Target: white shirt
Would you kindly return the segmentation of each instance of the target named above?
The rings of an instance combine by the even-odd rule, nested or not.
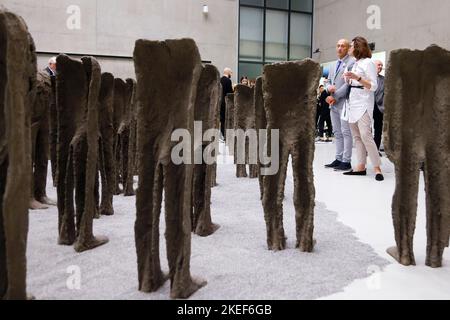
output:
[[[367,58],[365,59],[361,59],[355,62],[352,71],[358,76],[371,83],[371,89],[366,89],[352,88],[348,102],[347,109],[349,119],[349,123],[355,123],[359,121],[367,111],[371,118],[373,117],[373,113],[375,101],[375,97],[374,94],[377,89],[378,85],[377,79],[378,75],[375,63],[371,59]],[[362,86],[362,84],[355,80],[350,80],[350,86]]]

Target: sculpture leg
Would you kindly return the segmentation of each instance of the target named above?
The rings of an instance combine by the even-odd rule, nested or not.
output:
[[[415,260],[413,250],[413,242],[416,219],[418,186],[419,180],[419,161],[415,159],[414,155],[409,153],[403,152],[401,160],[395,165],[396,177],[396,189],[393,197],[392,210],[396,243],[398,247],[389,248],[387,252],[400,263],[406,266],[415,265]]]
[[[71,146],[73,154],[73,174],[75,178],[75,193],[76,215],[76,233],[77,239],[80,234],[81,222],[84,210],[85,204],[85,176],[86,168],[87,146],[86,135],[75,138]]]
[[[74,249],[78,252],[81,252],[93,249],[107,243],[109,241],[107,237],[101,236],[94,237],[93,232],[93,220],[95,212],[94,189],[88,188],[88,184],[86,180],[88,169],[88,165],[87,160],[88,152],[87,135],[83,134],[75,140],[73,144],[74,160],[73,164],[74,168],[75,183],[76,193],[75,191],[76,207],[76,211],[77,239],[74,245]],[[89,196],[91,197],[92,201],[88,202]]]
[[[36,141],[36,147],[34,161],[34,198],[41,203],[52,206],[56,205],[55,201],[51,200],[47,197],[46,190],[47,174],[48,166],[49,158],[48,160],[49,150],[49,121],[47,117],[44,117],[41,121],[39,130],[37,134]]]
[[[115,195],[119,195],[122,193],[122,189],[120,188],[120,184],[122,181],[121,176],[122,178],[122,174],[121,169],[122,169],[121,162],[121,154],[120,156],[122,145],[122,139],[121,135],[117,135],[114,151],[116,153],[114,154],[115,160],[115,188],[114,193]]]
[[[249,166],[249,175],[250,179],[254,179],[258,178],[258,165],[256,164],[251,164],[250,161],[250,148],[248,139],[247,138],[246,147],[246,157],[247,163]]]
[[[7,291],[8,285],[7,258],[6,246],[5,231],[3,207],[3,200],[5,192],[6,186],[7,177],[8,161],[4,160],[0,165],[0,300],[2,300],[5,295]]]
[[[50,152],[51,166],[53,182],[53,186],[56,187],[57,185],[57,139],[58,141],[57,132],[57,110],[55,102],[50,102],[49,122],[50,146]]]
[[[126,181],[125,192],[125,196],[135,196],[134,185],[135,166],[136,158],[136,126],[132,123],[129,133],[128,150],[127,172]]]
[[[448,186],[448,169],[443,164],[446,160],[445,158],[446,154],[440,150],[429,150],[427,153],[427,158],[424,169],[426,196],[427,226],[427,248],[426,265],[435,268],[442,267],[442,263],[444,250],[448,243],[447,230],[443,230],[447,224],[445,222],[446,215],[445,212],[449,209],[448,204],[449,191]]]
[[[128,158],[129,136],[129,129],[125,129],[121,135],[121,149],[120,156],[121,176],[122,182],[124,195],[126,196],[127,181],[128,175]]]
[[[191,214],[192,224],[192,230],[195,232],[197,225],[199,220],[200,212],[204,204],[203,202],[205,190],[203,184],[204,179],[205,177],[205,173],[203,164],[197,164],[194,166],[193,189],[192,193],[193,197],[192,216]]]
[[[268,249],[276,251],[283,250],[286,248],[286,239],[283,224],[283,205],[285,184],[287,169],[289,158],[289,150],[280,140],[280,167],[278,173],[275,175],[264,177],[264,192],[263,203],[267,232],[267,239]]]
[[[63,245],[73,245],[76,239],[75,218],[75,212],[73,198],[74,185],[73,164],[73,151],[71,147],[66,159],[62,157],[67,153],[63,152],[60,152],[58,163],[58,181],[60,181],[57,186],[58,202],[58,225],[59,235],[58,244]]]
[[[264,166],[260,161],[261,153],[261,148],[265,148],[264,153],[265,155],[269,154],[267,152],[267,148],[270,144],[270,135],[266,134],[265,140],[259,135],[262,134],[258,132],[258,161],[257,172],[259,181],[260,193],[260,199],[263,200],[264,194],[264,181],[265,177],[261,173],[261,169],[265,167]],[[265,141],[267,142],[265,144],[260,142],[262,141],[260,140]]]
[[[100,197],[99,190],[100,186],[99,181],[100,177],[99,170],[99,164],[97,167],[95,179],[94,193],[95,205],[95,210],[94,217],[95,219],[99,219],[100,217]]]
[[[110,216],[114,214],[113,203],[113,199],[115,184],[115,171],[114,166],[113,147],[112,142],[110,138],[103,138],[100,143],[99,154],[101,165],[100,164],[101,179],[101,183],[102,187],[101,196],[100,215]]]
[[[161,270],[159,250],[159,239],[160,235],[159,231],[163,184],[163,172],[162,167],[154,162],[152,157],[151,161],[147,161],[143,163],[140,169],[139,180],[139,187],[137,190],[136,205],[137,213],[135,225],[135,238],[137,255],[138,267],[139,290],[145,292],[153,292],[159,289],[167,279]],[[150,147],[146,149],[150,151]]]
[[[218,186],[217,179],[217,163],[213,163],[215,164],[211,165],[212,169],[211,175],[211,179],[210,184],[212,188]]]
[[[169,274],[171,281],[171,297],[175,299],[179,298],[184,299],[189,297],[207,283],[198,283],[191,278],[190,269],[191,237],[191,223],[190,219],[191,201],[191,191],[187,192],[184,182],[189,169],[185,165],[179,166],[170,163],[164,167],[165,189],[166,237],[168,264],[169,264]]]
[[[304,140],[294,146],[293,157],[294,192],[294,204],[296,212],[296,224],[297,242],[296,247],[300,249],[303,252],[312,252],[314,247],[313,233],[314,229],[314,218],[315,194],[313,166],[314,154],[314,144],[312,143],[313,139],[302,139]]]
[[[6,187],[8,167],[8,162],[6,159],[0,166],[0,262],[0,299],[15,300],[27,300],[26,289],[26,250],[28,227],[28,208],[22,204],[17,204],[15,200],[17,198],[6,192]]]
[[[206,237],[212,234],[219,229],[220,225],[213,224],[211,217],[211,186],[210,184],[213,167],[202,163],[202,165],[196,165],[194,175],[194,217],[193,226],[195,234],[204,237]]]
[[[258,178],[259,174],[258,176],[258,165],[252,164],[250,164],[250,169],[249,167],[250,174],[250,178],[253,179],[254,179]]]
[[[239,164],[238,161],[238,148],[236,143],[235,146],[235,151],[234,156],[236,167],[236,177],[239,178],[244,178],[248,177],[247,172],[245,161],[244,164]],[[241,151],[245,152],[245,149]],[[237,140],[236,138],[235,140]]]
[[[265,176],[261,175],[261,173],[260,171],[262,166],[258,166],[259,173],[258,177],[259,181],[260,193],[260,199],[262,200],[264,196],[264,180]]]
[[[236,166],[236,174],[237,178],[244,178],[248,177],[246,169],[246,165],[238,164]]]
[[[32,161],[32,173],[33,171],[31,185],[32,185],[31,192],[31,197],[29,207],[32,210],[43,210],[48,209],[48,206],[42,203],[35,198],[35,189],[36,189],[35,185],[40,178],[39,174],[36,178],[36,172],[39,167],[38,159],[37,158],[37,154],[40,150],[38,148],[38,136],[40,128],[40,122],[34,122],[31,127],[31,133],[32,155],[31,153]]]

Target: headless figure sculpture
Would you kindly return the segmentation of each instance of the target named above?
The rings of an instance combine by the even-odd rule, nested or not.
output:
[[[36,96],[32,109],[31,124],[32,162],[33,162],[32,197],[30,203],[30,209],[36,210],[43,209],[47,209],[49,205],[56,205],[56,203],[48,198],[46,194],[47,171],[48,167],[49,141],[49,110],[52,98],[52,84],[50,76],[41,71],[37,73]]]
[[[100,66],[93,57],[85,57],[80,61],[71,59],[65,55],[59,55],[57,59],[58,76],[57,81],[57,105],[59,117],[58,122],[58,182],[57,191],[58,195],[59,227],[59,245],[74,245],[75,251],[80,252],[95,248],[108,242],[107,237],[94,237],[93,232],[93,219],[96,213],[95,192],[95,182],[98,163],[98,102],[101,78]],[[75,224],[74,193],[75,188],[76,218]]]
[[[212,164],[206,164],[202,156],[203,163],[195,165],[194,172],[194,181],[192,226],[195,234],[205,237],[214,233],[220,227],[212,223],[211,214],[211,192],[214,167]],[[218,129],[218,124],[220,93],[220,75],[216,67],[207,64],[203,69],[198,86],[197,95],[195,106],[195,121],[202,122],[202,137],[208,129]],[[208,143],[204,141],[200,147],[202,155],[205,153]]]
[[[19,17],[0,6],[0,299],[23,300],[27,299],[26,286],[26,250],[28,227],[28,209],[31,187],[31,144],[30,115],[35,93],[36,71],[36,58],[33,39],[29,35],[25,22]]]
[[[263,82],[264,102],[268,125],[268,130],[279,129],[280,140],[279,144],[280,166],[278,174],[264,177],[264,187],[263,204],[267,229],[267,242],[269,250],[282,250],[286,248],[286,239],[283,224],[283,208],[284,190],[289,156],[292,155],[292,160],[294,183],[294,203],[296,214],[297,247],[303,252],[312,252],[314,245],[313,237],[314,221],[315,191],[313,177],[313,162],[315,147],[314,143],[315,127],[316,92],[321,74],[320,65],[309,59],[299,62],[281,63],[265,66]]]
[[[258,77],[256,81],[255,88],[255,95],[254,99],[255,107],[255,121],[258,138],[258,172],[260,173],[263,166],[260,160],[261,148],[265,148],[265,146],[261,144],[260,134],[263,134],[259,131],[267,129],[267,122],[266,115],[264,107],[263,86],[263,82],[262,77]],[[261,201],[263,199],[264,189],[263,180],[264,182],[264,176],[259,173],[259,181],[261,197]],[[266,141],[270,143],[267,136]]]
[[[168,263],[172,298],[187,298],[206,283],[196,283],[191,277],[190,270],[191,236],[192,225],[191,218],[193,171],[193,165],[187,164],[175,165],[171,159],[171,150],[179,143],[170,141],[173,131],[177,129],[186,129],[193,135],[194,119],[194,108],[198,83],[202,70],[201,59],[195,42],[189,38],[180,40],[168,40],[163,42],[140,40],[136,42],[134,57],[137,78],[138,122],[137,136],[139,186],[137,192],[137,216],[135,224],[135,234],[138,263],[139,290],[152,293],[162,286],[166,279],[161,270],[159,252],[159,223],[163,188],[165,192],[166,238]]]
[[[99,96],[99,130],[100,134],[99,149],[99,165],[102,189],[101,196],[101,201],[99,210],[99,214],[109,216],[114,214],[113,203],[113,197],[115,190],[115,159],[113,151],[114,149],[114,130],[113,121],[114,83],[114,78],[112,74],[103,72],[101,80],[101,86]]]
[[[392,52],[386,79],[385,110],[385,147],[388,157],[395,165],[396,187],[392,205],[392,213],[397,247],[388,249],[388,253],[405,266],[415,265],[413,242],[417,209],[417,199],[420,169],[423,163],[425,183],[427,224],[427,245],[426,265],[435,268],[441,267],[444,250],[449,244],[450,222],[450,131],[449,127],[450,111],[450,94],[448,93],[450,85],[450,52],[436,46],[432,46],[423,51],[399,50]]]
[[[255,129],[254,89],[244,85],[238,84],[235,89],[234,100],[234,126],[235,130],[242,129],[244,132],[250,129]],[[245,142],[245,161],[249,166],[250,178],[258,178],[257,164],[249,164],[249,140],[246,137]],[[247,177],[246,164],[238,164],[238,153],[236,150],[240,147],[236,145],[235,151],[236,175],[239,178]]]

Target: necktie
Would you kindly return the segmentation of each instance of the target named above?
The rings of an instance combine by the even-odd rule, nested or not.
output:
[[[342,63],[342,62],[340,59],[337,64],[336,75],[339,71],[340,67]]]

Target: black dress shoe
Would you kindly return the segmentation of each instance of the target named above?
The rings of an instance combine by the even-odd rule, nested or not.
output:
[[[375,181],[384,181],[384,177],[383,174],[377,174],[375,179],[377,180]]]
[[[342,162],[338,160],[336,160],[330,164],[326,165],[325,164],[325,168],[336,168],[340,166]]]
[[[344,175],[349,176],[365,176],[367,175],[367,171],[366,170],[362,171],[355,171],[351,170],[353,171],[345,172]]]
[[[342,163],[337,167],[336,166],[335,171],[347,171],[352,169],[351,163],[340,162]]]

